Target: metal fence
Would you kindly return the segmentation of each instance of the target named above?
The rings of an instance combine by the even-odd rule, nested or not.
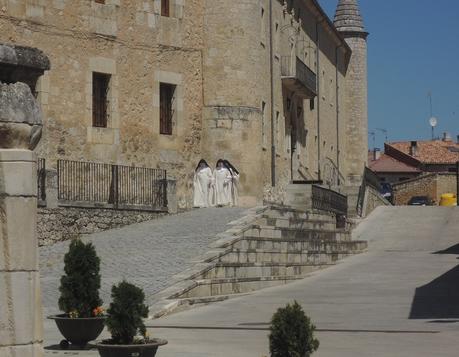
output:
[[[37,197],[39,206],[45,205],[46,199],[46,162],[44,158],[38,158],[37,163]]]
[[[328,189],[316,185],[312,185],[312,208],[324,211],[332,212],[338,215],[347,216],[348,206],[347,197],[335,191]]]
[[[167,175],[165,170],[98,163],[63,160],[58,160],[58,197],[60,204],[75,204],[118,209],[134,209],[154,211],[162,211],[167,210]]]

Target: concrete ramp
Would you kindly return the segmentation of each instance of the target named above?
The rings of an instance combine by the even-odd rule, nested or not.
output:
[[[316,357],[344,357],[365,356],[382,357],[395,356],[399,357],[428,356],[457,357],[459,349],[459,283],[459,207],[379,207],[355,230],[356,239],[368,241],[368,252],[345,259],[341,263],[290,284],[266,289],[244,296],[165,317],[149,323],[155,336],[168,339],[170,344],[161,351],[163,357],[185,355],[187,351],[199,351],[199,356],[215,356],[215,346],[218,346],[218,357],[230,357],[268,356],[268,330],[271,317],[278,307],[295,300],[300,303],[317,327],[320,347]]]

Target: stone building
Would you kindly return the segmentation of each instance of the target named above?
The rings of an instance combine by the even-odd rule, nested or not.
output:
[[[252,205],[265,200],[282,200],[286,185],[291,181],[320,181],[330,186],[359,184],[367,158],[367,98],[366,33],[356,0],[339,0],[334,23],[328,18],[316,0],[6,0],[0,0],[0,41],[37,47],[48,55],[53,66],[37,84],[34,90],[43,108],[44,124],[43,138],[37,150],[39,156],[47,159],[47,168],[55,168],[57,159],[100,162],[166,169],[177,182],[177,198],[180,207],[189,207],[191,203],[193,170],[198,160],[203,157],[213,164],[219,158],[227,158],[242,172],[240,194],[241,204]]]

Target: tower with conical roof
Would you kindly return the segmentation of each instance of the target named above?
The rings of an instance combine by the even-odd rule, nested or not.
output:
[[[353,185],[359,185],[367,162],[368,150],[368,117],[367,54],[367,40],[368,32],[366,32],[357,0],[339,0],[334,20],[334,24],[337,30],[342,34],[352,51],[346,75],[346,109],[347,113],[346,118],[346,151],[344,163],[348,184]]]

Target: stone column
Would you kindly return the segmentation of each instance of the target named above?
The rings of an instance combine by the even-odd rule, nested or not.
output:
[[[37,175],[36,158],[33,150],[40,139],[42,126],[40,109],[32,93],[37,79],[45,70],[49,69],[49,61],[41,52],[35,49],[0,44],[0,357],[38,357],[43,355],[42,346],[42,320],[40,286],[40,278],[38,268],[38,246],[36,236],[37,204]]]

